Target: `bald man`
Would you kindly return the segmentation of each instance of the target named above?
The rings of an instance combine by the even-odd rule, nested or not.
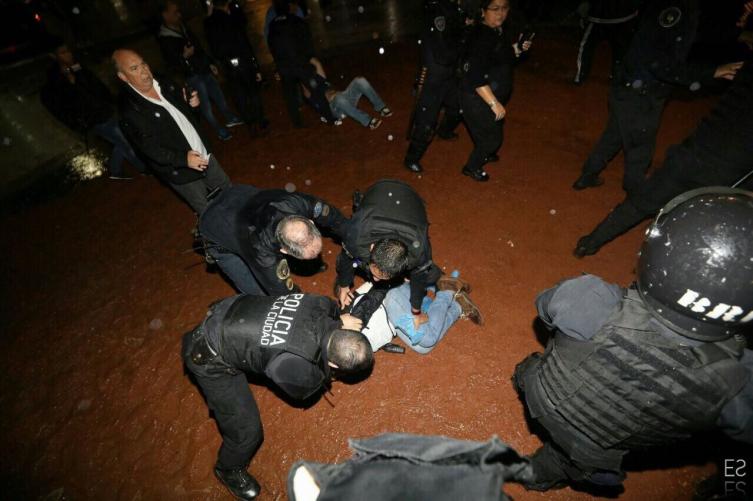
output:
[[[202,215],[208,204],[207,196],[230,186],[230,181],[215,157],[209,150],[210,145],[200,131],[196,109],[200,106],[197,91],[177,86],[166,78],[155,79],[148,65],[138,53],[125,49],[117,49],[111,57],[120,80],[124,83],[119,105],[121,128],[133,146],[147,158],[153,171],[179,194],[198,215]]]
[[[225,190],[210,202],[208,207],[199,219],[199,230],[209,254],[240,293],[277,296],[299,291],[290,274],[287,257],[303,260],[315,259],[320,255],[322,248],[321,229],[340,239],[344,236],[343,231],[347,220],[337,208],[314,196],[299,192],[291,193],[284,190],[263,190],[247,185],[237,185]]]

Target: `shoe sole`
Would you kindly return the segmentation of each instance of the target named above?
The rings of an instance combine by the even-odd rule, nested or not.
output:
[[[471,291],[471,285],[466,281],[458,277],[441,277],[437,282],[437,287],[440,288],[440,283],[444,282],[449,283],[460,283],[460,290],[470,293]],[[451,289],[457,292],[459,290]],[[449,289],[442,289],[445,290],[451,290]]]

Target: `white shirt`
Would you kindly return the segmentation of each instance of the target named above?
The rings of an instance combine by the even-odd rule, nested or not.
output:
[[[203,158],[208,158],[208,153],[198,133],[192,124],[182,112],[173,105],[162,95],[160,87],[156,79],[153,79],[153,86],[161,100],[157,100],[145,95],[139,91],[129,83],[132,89],[149,101],[160,106],[166,110],[177,124],[190,146],[191,150],[195,151],[201,154]]]

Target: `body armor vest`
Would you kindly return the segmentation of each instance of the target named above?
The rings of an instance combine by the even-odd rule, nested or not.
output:
[[[346,238],[342,245],[352,258],[361,258],[365,263],[369,261],[371,244],[384,239],[392,239],[400,241],[407,247],[409,256],[409,269],[414,268],[430,258],[430,251],[428,239],[428,221],[424,202],[410,186],[400,181],[390,180],[382,180],[371,186],[364,196],[358,209],[352,217],[351,228],[358,233],[354,238]]]
[[[321,357],[321,339],[326,333],[326,324],[320,320],[329,318],[332,301],[322,296],[296,293],[277,297],[246,295],[241,296],[229,309],[223,320],[219,347],[222,357],[230,364],[240,369],[262,374],[268,363],[282,352],[295,354],[317,365]]]
[[[742,355],[744,344],[735,338],[715,343],[706,343],[697,347],[683,346],[655,332],[649,325],[651,316],[635,290],[628,289],[626,297],[606,323],[590,341],[579,341],[559,333],[551,341],[537,371],[537,380],[552,407],[573,426],[604,448],[639,449],[687,439],[693,432],[714,427],[722,408],[747,382],[748,376],[743,366],[737,362]]]

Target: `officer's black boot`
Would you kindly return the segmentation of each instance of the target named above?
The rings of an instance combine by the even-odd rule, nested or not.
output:
[[[253,500],[259,495],[261,488],[255,478],[247,472],[245,468],[226,470],[215,467],[214,471],[216,476],[235,497],[242,500]]]
[[[574,190],[579,191],[588,188],[601,186],[604,182],[602,178],[597,175],[582,174],[573,184],[572,187]]]
[[[619,204],[590,234],[580,238],[573,253],[575,257],[581,258],[587,256],[597,253],[601,247],[637,224],[649,214],[636,208],[628,199]]]
[[[404,164],[407,169],[415,173],[423,172],[423,169],[419,162],[426,150],[428,145],[421,144],[412,139],[405,157]]]

